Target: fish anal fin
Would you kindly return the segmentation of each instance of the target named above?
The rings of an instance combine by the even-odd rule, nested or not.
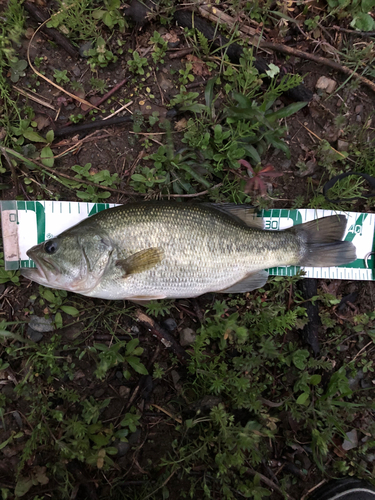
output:
[[[138,296],[130,297],[126,300],[129,300],[137,304],[142,306],[146,306],[150,304],[149,303],[155,300],[165,299],[165,295],[161,295],[159,296]]]
[[[163,250],[159,248],[147,248],[149,249],[142,250],[124,259],[116,260],[116,266],[121,268],[124,272],[124,277],[128,276],[128,275],[140,273],[151,269],[161,262],[164,256]]]
[[[206,206],[209,206],[230,216],[233,218],[238,220],[243,223],[247,226],[253,228],[260,229],[264,229],[264,220],[257,216],[257,209],[245,204],[241,205],[237,205],[233,203],[205,203]]]
[[[268,271],[262,270],[257,272],[248,274],[246,277],[239,281],[228,288],[219,291],[219,293],[242,293],[249,292],[256,289],[263,287],[266,283],[268,279]]]

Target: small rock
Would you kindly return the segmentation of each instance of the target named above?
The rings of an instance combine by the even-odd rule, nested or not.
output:
[[[78,323],[65,328],[64,328],[60,331],[63,336],[67,339],[70,340],[74,340],[79,337],[83,329],[83,325],[82,323]]]
[[[297,176],[302,177],[310,176],[314,174],[318,166],[317,162],[314,160],[308,160],[305,165],[306,168],[296,173]]]
[[[40,342],[43,338],[44,335],[40,332],[35,330],[29,326],[28,326],[26,334],[30,340],[36,343]]]
[[[132,325],[130,330],[132,330],[130,331],[134,334],[139,334],[140,332],[139,328],[137,327],[139,326],[133,325]]]
[[[171,373],[172,378],[174,386],[176,387],[177,383],[178,383],[181,377],[180,376],[176,370],[172,370]]]
[[[358,440],[357,431],[358,430],[354,429],[346,433],[346,438],[342,444],[342,448],[346,451],[348,451],[358,446]]]
[[[329,94],[330,94],[336,89],[337,85],[336,81],[333,80],[324,76],[321,76],[318,80],[315,86],[316,90],[324,91]]]
[[[349,148],[349,143],[346,141],[342,141],[344,140],[339,139],[337,143],[337,147],[338,151],[345,152],[347,152]]]
[[[371,381],[367,379],[364,378],[360,381],[360,385],[362,389],[369,389],[373,387],[373,385]]]
[[[281,161],[280,168],[283,170],[289,170],[291,167],[292,161],[290,160],[286,160],[282,162]]]
[[[77,77],[79,77],[81,75],[81,71],[78,65],[74,65],[73,69],[72,70],[73,74]]]
[[[363,379],[364,375],[363,371],[361,370],[360,369],[354,377],[348,378],[348,384],[351,390],[354,391],[358,390],[359,388],[360,381]]]
[[[370,462],[374,462],[375,460],[375,454],[373,453],[369,453],[371,454],[367,454],[365,457],[366,461],[372,463]]]
[[[89,57],[87,53],[89,50],[93,48],[93,44],[91,41],[87,41],[80,46],[79,51],[80,56],[84,58],[88,58]]]
[[[161,326],[165,329],[171,332],[175,331],[177,327],[177,325],[176,321],[172,318],[169,318],[164,321],[163,322]]]
[[[12,414],[19,428],[22,429],[23,427],[23,423],[20,415],[18,411],[14,411]]]
[[[51,332],[54,330],[53,320],[50,318],[41,317],[35,316],[31,316],[30,318],[29,327],[38,332],[44,333]]]
[[[123,378],[123,373],[120,371],[116,371],[116,376],[119,380]]]
[[[105,389],[101,388],[103,389],[99,389],[94,392],[94,396],[95,398],[99,398],[105,393]]]
[[[120,457],[125,456],[129,450],[130,449],[130,445],[129,442],[120,442],[115,445],[118,451],[117,456]]]
[[[134,445],[138,443],[140,439],[141,435],[141,431],[142,430],[138,429],[136,431],[129,436],[128,441],[130,445]]]
[[[362,113],[363,109],[363,105],[361,104],[360,104],[356,106],[355,109],[355,113],[358,114]]]
[[[169,91],[175,88],[174,84],[162,73],[159,73],[158,78],[158,82],[161,89],[165,92]]]
[[[349,346],[347,345],[339,345],[338,347],[338,351],[343,352],[347,351],[348,349],[349,351]]]
[[[9,399],[13,401],[17,400],[18,397],[14,390],[14,388],[12,384],[10,383],[4,385],[1,390],[2,395]]]
[[[187,346],[192,344],[195,342],[196,336],[195,331],[188,327],[183,329],[180,333],[180,342],[181,346]]]
[[[124,398],[124,399],[128,398],[128,397],[130,393],[130,388],[125,386],[120,386],[119,391],[120,397]]]

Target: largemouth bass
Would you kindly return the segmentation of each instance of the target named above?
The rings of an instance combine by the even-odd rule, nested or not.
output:
[[[344,215],[336,215],[319,219],[281,231],[267,231],[259,228],[259,219],[254,219],[249,209],[243,206],[207,204],[187,205],[177,203],[145,202],[117,207],[100,212],[53,238],[28,250],[27,254],[36,263],[37,269],[23,269],[21,274],[45,286],[74,292],[87,296],[108,299],[126,299],[138,301],[167,298],[192,298],[208,292],[237,293],[250,291],[263,286],[269,277],[266,268],[291,265],[327,267],[350,263],[356,259],[356,252],[353,243],[342,241],[347,221]]]

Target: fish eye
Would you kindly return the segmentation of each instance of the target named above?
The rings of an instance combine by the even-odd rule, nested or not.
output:
[[[47,240],[44,245],[44,249],[47,254],[54,254],[56,251],[58,247],[57,242],[54,240]]]

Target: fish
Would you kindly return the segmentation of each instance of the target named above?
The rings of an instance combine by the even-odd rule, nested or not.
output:
[[[266,269],[278,266],[314,266],[323,267],[343,265],[356,260],[356,248],[351,242],[343,241],[347,220],[344,215],[334,215],[321,218],[280,231],[263,229],[263,222],[247,205],[201,203],[191,204],[172,202],[139,202],[107,209],[87,218],[59,235],[29,249],[26,254],[36,263],[36,268],[21,269],[21,273],[26,277],[44,286],[74,292],[85,296],[113,300],[132,300],[139,303],[159,299],[193,298],[209,292],[226,293],[245,293],[264,286],[269,278]]]

